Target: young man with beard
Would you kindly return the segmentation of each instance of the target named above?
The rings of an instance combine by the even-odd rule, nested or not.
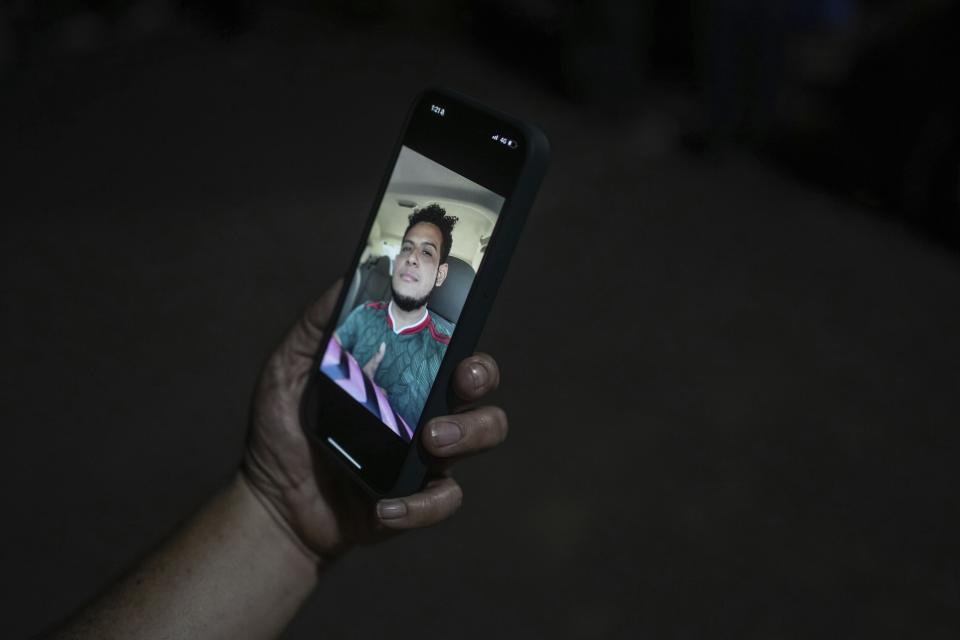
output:
[[[437,204],[430,204],[412,213],[395,262],[391,284],[392,294],[390,302],[369,302],[356,308],[336,331],[335,336],[342,347],[353,355],[368,377],[386,392],[392,407],[413,430],[416,426],[453,332],[454,325],[429,313],[427,303],[435,288],[442,286],[448,271],[447,260],[452,242],[452,230],[458,218],[446,215],[446,211]]]

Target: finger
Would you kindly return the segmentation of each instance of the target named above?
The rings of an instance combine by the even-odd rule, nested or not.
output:
[[[477,353],[461,361],[454,372],[453,385],[456,396],[467,402],[474,402],[498,387],[500,380],[500,373],[496,361],[489,355],[482,353]]]
[[[454,415],[437,417],[431,420],[422,431],[422,442],[429,453],[435,457],[447,459],[472,455],[494,447],[504,441],[508,432],[508,422],[506,414],[501,408],[489,405]]]
[[[320,346],[320,341],[326,328],[329,324],[331,315],[339,295],[343,282],[340,278],[312,305],[290,331],[285,340],[283,346],[298,355],[304,355],[312,358]]]
[[[377,516],[380,523],[389,529],[408,529],[424,527],[436,524],[448,518],[458,510],[462,503],[463,494],[461,488],[455,480],[449,477],[443,477],[429,481],[423,491],[406,497],[380,500],[377,504]]]

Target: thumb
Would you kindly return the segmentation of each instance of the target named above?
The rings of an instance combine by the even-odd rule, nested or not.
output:
[[[381,362],[383,359],[385,351],[385,343],[382,342],[377,352],[371,356],[367,363],[363,366],[363,370],[370,378],[374,378]]]
[[[324,331],[328,326],[343,283],[341,278],[324,292],[321,296],[306,312],[288,333],[282,345],[280,350],[294,356],[304,356],[312,360],[313,356],[320,347],[320,341]]]

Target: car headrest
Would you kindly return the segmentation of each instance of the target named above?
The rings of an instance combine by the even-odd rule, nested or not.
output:
[[[390,271],[390,259],[386,256],[380,256],[379,258],[370,260],[360,266],[359,271],[362,279],[354,301],[354,306],[371,301],[389,301],[391,280]]]
[[[448,267],[447,277],[442,285],[434,290],[427,305],[430,311],[455,324],[458,322],[460,313],[474,278],[475,272],[469,264],[461,259],[449,256],[447,261]]]

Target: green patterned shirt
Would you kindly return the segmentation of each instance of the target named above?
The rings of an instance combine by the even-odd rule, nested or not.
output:
[[[396,333],[391,310],[392,303],[372,302],[355,308],[335,332],[342,347],[352,354],[360,366],[364,367],[377,352],[382,342],[385,346],[384,356],[374,376],[374,382],[385,390],[391,405],[407,423],[411,429],[415,429],[453,332],[454,325],[426,311],[422,320]]]

